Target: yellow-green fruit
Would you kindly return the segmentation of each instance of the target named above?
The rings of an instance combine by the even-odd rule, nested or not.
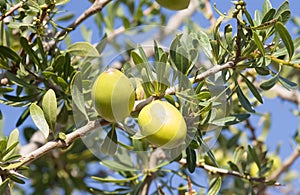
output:
[[[135,99],[135,94],[134,89],[129,79],[120,71],[116,69],[109,69],[99,75],[94,84],[92,90],[92,99],[96,110],[101,117],[106,120],[110,122],[118,122],[123,120],[130,115],[134,105]]]
[[[168,102],[159,100],[155,100],[149,104],[144,107],[139,114],[138,118],[138,122],[140,127],[141,134],[152,144],[160,147],[169,149],[174,148],[183,144],[185,140],[187,132],[187,127],[184,119],[180,112],[172,105]]]
[[[171,10],[182,10],[187,8],[190,2],[190,0],[156,0],[157,3],[161,5],[161,6]]]

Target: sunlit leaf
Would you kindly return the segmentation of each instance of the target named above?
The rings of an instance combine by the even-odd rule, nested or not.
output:
[[[3,158],[4,162],[5,161],[10,158],[11,155],[15,152],[17,144],[19,143],[19,133],[18,129],[14,129],[10,134],[8,139],[6,147],[6,152],[7,150],[6,154]]]
[[[57,104],[55,92],[51,89],[49,89],[45,94],[43,98],[42,104],[42,108],[45,116],[45,118],[51,130],[54,132],[55,128],[56,120]]]
[[[47,122],[45,118],[43,110],[36,104],[34,103],[33,102],[30,106],[30,115],[34,123],[42,133],[46,139],[49,135],[49,130],[50,130]]]
[[[276,30],[279,34],[287,50],[289,55],[289,59],[291,59],[294,53],[294,45],[293,41],[289,32],[286,28],[281,22],[277,22],[275,25]]]
[[[75,114],[73,115],[75,121],[80,121],[84,123],[84,122],[88,121],[88,118],[87,113],[85,107],[85,103],[83,94],[82,90],[82,77],[80,72],[77,72],[73,78],[72,82],[71,83],[71,91],[73,107],[73,111]]]
[[[280,76],[279,77],[279,81],[283,86],[289,90],[293,90],[297,88],[298,85],[296,85],[298,84],[287,79]]]
[[[5,179],[0,185],[0,194],[6,194],[6,192],[10,190],[8,185],[9,183],[9,178]]]
[[[257,47],[263,56],[265,56],[265,51],[264,46],[262,42],[259,37],[255,31],[253,31],[253,39],[256,44]]]
[[[270,0],[264,0],[264,3],[262,9],[262,14],[264,15],[272,8],[272,4],[271,4]]]
[[[139,174],[132,177],[123,179],[118,179],[110,177],[106,178],[97,177],[93,176],[91,178],[98,181],[108,183],[106,182],[115,183],[124,183],[126,182],[135,180],[139,178],[142,174]]]
[[[97,50],[94,46],[87,42],[78,42],[69,46],[66,51],[67,52],[71,54],[76,56],[89,57],[99,57],[99,54]]]
[[[207,193],[207,195],[214,195],[219,194],[220,188],[221,190],[222,182],[222,178],[219,176],[217,176],[217,177],[213,179],[210,185],[209,189]]]
[[[250,155],[252,158],[254,162],[255,162],[259,169],[260,169],[261,165],[259,161],[258,156],[255,150],[252,146],[248,145],[248,150],[250,154]]]
[[[118,140],[115,127],[114,128],[114,124],[111,129],[107,134],[103,141],[103,142],[100,147],[101,152],[108,155],[114,155],[116,153],[118,146]]]

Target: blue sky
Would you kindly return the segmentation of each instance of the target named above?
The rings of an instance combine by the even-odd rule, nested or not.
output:
[[[270,99],[264,98],[264,104],[258,107],[256,111],[260,113],[272,112],[272,124],[270,132],[267,139],[267,144],[270,151],[274,151],[276,148],[278,143],[282,143],[281,144],[280,156],[284,158],[288,156],[293,152],[292,141],[292,137],[298,127],[299,129],[299,118],[295,117],[290,111],[297,108],[295,105],[288,102],[277,99]],[[22,108],[13,108],[0,104],[0,110],[2,111],[4,118],[4,124],[3,129],[6,136],[9,132],[15,128],[16,121],[23,110]],[[77,16],[91,4],[87,1],[77,0],[73,0],[70,6],[67,6],[65,9],[72,12]],[[92,17],[83,23],[88,28],[93,30],[92,41],[95,42],[100,40],[101,33],[95,30]],[[261,9],[264,0],[248,0],[248,8],[251,14],[256,9]],[[213,0],[217,5],[218,9],[222,11],[227,11],[232,4],[230,0]],[[290,2],[292,14],[300,16],[299,8],[300,8],[300,0],[292,0],[288,2]],[[80,26],[78,29],[71,33],[72,41],[83,41],[80,31]],[[278,7],[283,1],[281,0],[272,0],[273,7]],[[300,158],[294,164],[293,168],[300,170]],[[29,125],[33,124],[29,117],[23,126]],[[251,119],[255,125],[258,121],[258,117],[253,116]],[[288,23],[288,29],[292,31],[292,26]],[[162,9],[167,13],[173,13],[170,11],[166,10]],[[259,130],[260,132],[262,128],[260,126]],[[21,140],[21,143],[24,143],[24,140]],[[298,177],[298,184],[300,180]]]

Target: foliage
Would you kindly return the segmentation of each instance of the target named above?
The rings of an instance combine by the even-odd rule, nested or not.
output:
[[[11,107],[20,107],[24,108],[17,121],[16,128],[7,137],[3,136],[0,141],[0,194],[11,192],[25,192],[21,185],[12,185],[30,180],[33,195],[55,192],[59,189],[69,195],[77,191],[104,194],[146,194],[154,191],[160,194],[193,194],[195,191],[200,194],[254,194],[263,192],[271,186],[280,186],[282,181],[278,178],[283,173],[287,176],[284,182],[289,183],[295,178],[293,172],[276,165],[274,155],[270,152],[265,143],[272,120],[269,113],[257,113],[255,109],[273,95],[299,105],[299,98],[294,97],[299,91],[300,73],[299,37],[293,38],[285,24],[291,20],[299,28],[300,24],[298,16],[292,17],[288,0],[283,2],[279,7],[273,7],[269,0],[265,0],[262,8],[258,8],[254,13],[249,13],[246,1],[234,1],[231,9],[225,14],[218,10],[218,4],[213,9],[207,0],[190,1],[197,7],[181,12],[166,12],[153,1],[143,0],[138,1],[126,0],[85,2],[91,5],[76,21],[74,15],[66,11],[61,14],[67,4],[74,3],[65,0],[21,1],[5,1],[0,2],[0,55],[1,103]],[[95,79],[104,69],[105,55],[112,50],[123,52],[117,59],[121,66],[117,67],[127,75],[135,85],[136,95],[136,105],[129,119],[123,123],[112,124],[100,118],[94,110],[91,95],[91,88]],[[193,123],[188,130],[187,147],[169,151],[175,158],[169,161],[157,156],[161,151],[140,138],[136,139],[137,117],[140,110],[154,99],[164,99],[179,109],[188,124]],[[190,16],[180,25],[184,26],[186,33],[171,34],[172,40],[167,49],[161,45],[167,37],[167,31],[162,31],[161,37],[154,40],[149,52],[149,47],[129,42],[125,45],[117,41],[117,34],[119,30],[128,31],[137,35],[148,29],[142,25],[170,25],[169,21],[183,16],[177,14],[185,12],[206,16],[212,27],[205,28]],[[99,43],[92,43],[89,30],[80,23],[92,16],[103,37]],[[101,153],[90,149],[95,147],[88,144],[84,137],[90,134],[91,139],[97,139],[102,136],[103,145],[99,149],[113,156],[111,161],[102,159]],[[22,147],[19,143],[19,128],[28,142],[46,146],[40,150],[36,148],[28,154],[20,153]],[[260,136],[251,122],[252,116],[258,116],[263,123],[263,131]],[[131,161],[130,151],[146,151],[146,155],[137,156],[136,167],[125,163]],[[80,24],[84,41],[72,42],[72,33]],[[294,162],[299,155],[299,129],[293,138],[295,145]],[[31,116],[33,122],[32,127],[24,127],[23,122]],[[34,135],[40,131],[45,140],[34,140]],[[215,147],[209,147],[210,140],[215,140]],[[202,184],[199,179],[204,177],[207,182]],[[214,93],[212,89],[216,89],[221,86],[221,90]],[[103,135],[97,137],[91,132],[96,132]],[[122,150],[122,156],[113,155]],[[148,167],[143,166],[145,161],[150,163]],[[73,21],[68,27],[63,23]],[[296,116],[300,117],[299,111],[294,111]],[[98,171],[92,172],[97,165]],[[291,92],[290,97],[285,91]],[[123,27],[117,28],[118,23]]]

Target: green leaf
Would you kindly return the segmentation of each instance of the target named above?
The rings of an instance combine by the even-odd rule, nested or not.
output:
[[[6,93],[14,91],[14,88],[8,87],[0,87],[0,93]]]
[[[10,72],[9,73],[7,70],[6,75],[9,80],[22,87],[25,87],[31,89],[35,88],[35,86],[27,83],[22,79],[21,79],[14,74]]]
[[[297,83],[295,83],[287,79],[280,76],[279,77],[279,81],[283,86],[289,90],[295,90],[297,87],[298,86]]]
[[[276,30],[279,34],[288,52],[289,56],[289,59],[290,61],[294,53],[294,46],[293,41],[290,34],[289,35],[289,31],[286,28],[281,22],[277,22],[275,25]]]
[[[263,6],[262,10],[262,14],[264,15],[272,8],[272,4],[271,4],[270,0],[265,0]]]
[[[99,54],[96,48],[89,43],[87,42],[78,42],[69,46],[66,51],[67,52],[75,56],[88,57],[99,57]]]
[[[195,150],[189,147],[186,148],[186,152],[187,158],[186,156],[187,162],[187,169],[188,167],[189,172],[193,173],[195,171],[196,165],[196,154]]]
[[[17,63],[18,63],[22,60],[21,59],[18,54],[13,51],[13,50],[9,48],[4,46],[0,46],[0,54],[1,56],[6,57],[12,60]]]
[[[257,47],[260,51],[263,56],[265,56],[265,51],[264,46],[262,42],[259,38],[259,37],[255,31],[251,32],[253,33],[253,39],[257,46]]]
[[[106,182],[113,183],[125,183],[129,181],[137,180],[142,174],[137,174],[139,175],[135,175],[135,176],[123,179],[118,179],[110,177],[108,178],[104,178],[93,176],[91,178],[98,181],[108,183]]]
[[[41,37],[38,36],[36,39],[36,43],[37,43],[39,49],[38,49],[40,53],[40,55],[42,59],[42,69],[44,70],[47,66],[47,54],[45,52],[43,44],[41,40]]]
[[[141,72],[144,67],[145,64],[143,59],[142,58],[136,51],[132,51],[131,54],[132,59],[138,70]]]
[[[261,165],[259,161],[258,156],[255,150],[252,146],[248,145],[248,150],[253,160],[257,165],[260,170]]]
[[[8,183],[9,185],[9,178],[5,179],[0,185],[0,194],[6,194],[4,193],[8,190],[11,190],[6,188],[9,188]]]
[[[233,115],[226,117],[215,120],[211,121],[213,122],[208,122],[211,124],[222,127],[223,126],[228,126],[232,125],[237,124],[249,118],[250,116],[250,114],[236,114],[238,115]]]
[[[100,147],[101,152],[108,155],[114,155],[116,153],[118,146],[118,141],[116,132],[115,125],[113,124],[111,129],[107,134],[103,142]]]
[[[234,162],[230,161],[228,163],[231,169],[231,170],[235,171],[240,172],[239,168],[238,167]]]
[[[256,111],[253,108],[253,107],[242,91],[239,86],[238,86],[236,90],[238,98],[242,106],[248,111],[253,113]]]
[[[15,156],[14,152],[16,148],[19,143],[20,142],[16,142],[10,145],[10,146],[5,149],[5,152],[4,150],[2,154],[3,156],[3,161],[7,161],[14,158],[16,155]]]
[[[82,77],[80,72],[77,72],[73,78],[73,79],[71,83],[71,91],[73,108],[74,116],[73,114],[74,118],[75,121],[79,121],[85,123],[87,120],[88,122],[88,116],[86,112],[85,106],[85,102],[84,97],[82,90],[83,90],[82,85]]]
[[[288,1],[284,1],[277,10],[276,15],[275,13],[275,17],[279,17],[283,12],[291,10],[290,9],[289,2]]]
[[[201,49],[204,53],[209,59],[213,59],[212,52],[211,53],[212,49],[211,44],[210,45],[210,40],[208,36],[205,32],[201,31],[198,32],[199,40],[199,45]]]
[[[49,130],[50,130],[47,122],[45,118],[43,110],[36,104],[34,103],[33,102],[30,106],[30,114],[33,121],[38,128],[42,133],[46,139],[48,138],[49,134]]]
[[[233,156],[233,162],[235,163],[239,163],[241,159],[243,154],[244,154],[245,150],[243,146],[238,146],[235,150]]]
[[[257,89],[253,84],[253,83],[249,81],[247,77],[246,78],[243,74],[239,74],[243,77],[243,79],[251,92],[257,100],[261,103],[263,103],[263,100],[260,94]]]
[[[20,43],[24,50],[29,56],[35,65],[36,65],[40,66],[41,64],[36,52],[35,52],[29,44],[27,39],[23,37],[20,38]]]
[[[260,75],[265,76],[270,74],[270,70],[266,69],[268,68],[262,67],[255,67],[256,72]]]
[[[16,125],[18,128],[22,123],[23,125],[23,123],[27,118],[29,115],[29,108],[27,107],[22,113],[17,122]]]
[[[49,89],[45,94],[42,101],[42,106],[43,112],[45,116],[45,118],[50,128],[54,133],[55,129],[57,109],[57,104],[55,92],[51,89]]]
[[[7,152],[5,156],[3,156],[3,161],[5,161],[10,158],[10,156],[14,154],[15,151],[19,142],[19,133],[18,129],[14,129],[10,134],[7,142],[6,149]]]
[[[222,178],[220,176],[216,177],[216,178],[212,180],[212,184],[211,184],[207,193],[207,195],[214,195],[218,194],[221,188],[222,182]]]
[[[275,76],[266,81],[264,81],[264,82],[260,84],[260,88],[264,90],[268,90],[272,88],[277,82],[279,77],[279,71]]]
[[[25,181],[24,181],[16,176],[12,174],[9,174],[8,177],[13,181],[20,184],[25,184]]]

